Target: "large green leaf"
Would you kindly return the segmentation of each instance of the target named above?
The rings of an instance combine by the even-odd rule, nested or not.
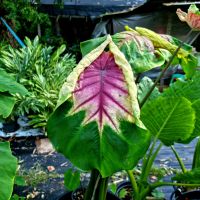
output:
[[[65,172],[64,177],[64,184],[67,189],[71,191],[75,190],[76,189],[80,186],[80,171],[69,169]]]
[[[146,127],[153,135],[157,137],[166,145],[171,145],[175,142],[181,142],[187,140],[191,135],[193,131],[195,124],[195,113],[192,107],[192,105],[187,99],[183,98],[166,98],[160,97],[155,100],[148,102],[142,109],[141,114],[141,118],[143,122]]]
[[[150,134],[145,130],[138,127],[144,127],[139,118],[140,112],[137,97],[137,91],[131,67],[124,56],[113,42],[111,37],[107,36],[106,40],[98,47],[84,57],[73,71],[68,77],[60,92],[60,96],[58,104],[58,108],[49,120],[47,128],[48,135],[57,150],[62,153],[73,163],[79,168],[86,170],[96,169],[101,173],[103,177],[109,176],[115,172],[124,169],[130,169],[137,164],[138,160],[144,155],[149,145],[149,140]],[[68,104],[71,100],[72,105]],[[107,49],[110,51],[103,51]]]
[[[195,147],[195,150],[193,158],[192,169],[199,168],[200,170],[200,139],[199,137]]]
[[[146,77],[142,78],[142,79],[138,85],[138,100],[141,104],[141,102],[144,98],[154,83],[153,82],[150,78]],[[153,90],[153,91],[148,99],[149,100],[151,100],[157,98],[160,94],[160,93],[157,87]]]
[[[196,184],[200,184],[200,168],[196,168],[190,171],[188,171],[184,173],[179,173],[175,175],[172,179],[172,180],[176,180],[177,182],[184,183]]]
[[[177,98],[181,97],[185,97],[186,98],[190,101],[193,102],[199,99],[200,99],[200,86],[199,88],[200,82],[200,72],[196,72],[192,79],[184,82],[182,81],[177,81],[174,83],[167,89],[163,92],[162,96],[170,98],[173,97],[177,97]]]
[[[140,158],[142,158],[148,147],[149,146],[150,138],[149,134],[144,130],[129,122],[120,122],[120,132],[118,133],[108,126],[104,126],[102,133],[99,133],[98,124],[94,121],[85,125],[80,126],[84,119],[85,115],[84,111],[68,116],[68,113],[72,105],[71,103],[67,102],[59,107],[50,118],[47,126],[48,136],[52,142],[55,147],[57,151],[62,153],[74,164],[81,169],[86,170],[98,169],[102,175],[104,177],[112,175],[115,172],[124,169],[130,169],[134,167],[137,163]]]
[[[24,86],[18,83],[14,80],[12,76],[11,76],[3,70],[1,68],[0,70],[0,92],[9,92],[11,94],[15,94],[17,93],[21,95],[26,95],[28,92]]]
[[[0,93],[0,117],[2,114],[3,118],[7,118],[11,113],[15,104],[15,100],[14,97],[6,95]]]
[[[112,36],[113,40],[118,47],[125,56],[127,60],[131,66],[134,72],[139,73],[141,73],[149,70],[156,67],[161,66],[165,63],[165,59],[159,51],[155,50],[153,45],[151,41],[147,38],[136,34],[130,31],[123,31],[125,32],[118,33]]]
[[[195,73],[196,69],[198,65],[198,61],[197,57],[193,56],[195,55],[189,54],[186,58],[182,58],[180,61],[180,64],[183,69],[183,70],[185,73],[187,78],[191,78]]]
[[[82,55],[83,56],[87,55],[87,54],[96,48],[100,45],[105,41],[107,36],[103,36],[105,37],[100,37],[93,39],[88,40],[80,43],[80,47]]]
[[[200,136],[200,99],[198,100],[196,100],[192,105],[193,109],[195,110],[196,120],[195,124],[195,128],[192,135],[191,134],[191,138],[196,138],[194,137]]]
[[[17,161],[16,157],[13,156],[11,152],[10,147],[8,142],[0,142],[0,187],[0,200],[8,200],[10,199],[12,194],[15,177],[17,168]]]

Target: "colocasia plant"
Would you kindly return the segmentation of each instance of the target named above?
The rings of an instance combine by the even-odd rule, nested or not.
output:
[[[74,165],[83,170],[91,171],[91,181],[85,195],[85,199],[105,199],[108,177],[115,172],[125,169],[132,169],[143,156],[149,146],[150,138],[150,134],[145,129],[139,118],[140,112],[137,97],[137,91],[131,67],[124,56],[113,42],[110,36],[107,36],[107,39],[98,47],[84,57],[73,71],[68,77],[66,82],[61,89],[58,105],[56,110],[50,118],[47,127],[48,135],[57,150],[65,155]],[[96,180],[98,180],[98,186],[94,192]]]
[[[200,182],[188,183],[164,182],[160,180],[153,183],[149,183],[149,176],[154,161],[156,157],[163,145],[171,147],[184,171],[185,169],[173,146],[174,143],[187,143],[196,137],[200,135],[199,122],[199,103],[200,95],[199,86],[200,74],[196,71],[197,63],[197,59],[192,53],[192,48],[184,43],[169,36],[161,36],[152,31],[140,27],[135,30],[128,28],[127,32],[120,33],[113,36],[107,36],[88,41],[81,44],[81,50],[84,56],[77,66],[68,77],[60,92],[57,108],[49,119],[47,127],[49,137],[57,150],[65,155],[74,165],[83,170],[91,171],[91,179],[84,197],[85,200],[91,199],[100,200],[106,199],[106,193],[108,178],[114,173],[121,170],[127,170],[133,189],[133,195],[135,200],[144,200],[156,188],[164,185],[167,186],[199,186]],[[177,82],[171,87],[161,94],[155,89],[156,85],[173,62],[182,66],[187,78],[185,82]],[[138,87],[139,91],[138,93],[133,72],[140,73],[155,67],[158,63],[163,66],[163,70],[154,83],[146,79],[142,80]],[[138,162],[142,157],[142,172],[137,180],[130,169],[136,166]],[[186,37],[191,34],[191,30]],[[137,58],[134,53],[138,55]],[[145,59],[148,58],[149,62]]]

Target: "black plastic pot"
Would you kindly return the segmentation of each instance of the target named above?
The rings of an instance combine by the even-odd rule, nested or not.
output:
[[[175,190],[172,194],[170,198],[172,200],[200,200],[200,190],[195,190],[186,192],[182,192],[180,191],[182,190],[179,189]]]
[[[133,191],[131,183],[132,182],[126,181],[124,182],[123,182],[120,184],[119,185],[117,188],[116,195],[122,200],[134,200],[133,193]],[[123,189],[124,190],[126,191],[126,195],[122,198],[120,194],[120,191],[121,193]],[[150,194],[149,193],[148,197],[145,198],[152,199],[158,199],[158,198],[154,197]],[[159,200],[160,199],[162,198],[159,198]]]
[[[81,196],[80,198],[75,196],[78,196],[74,194],[76,193],[72,192],[68,192],[66,193],[59,198],[58,200],[83,200],[82,195]],[[112,193],[108,191],[107,193],[106,200],[120,200],[119,198]],[[79,192],[82,193],[81,189],[78,189],[78,194]],[[76,192],[77,194],[77,189]]]
[[[116,192],[116,195],[123,200],[132,200],[133,198],[132,199],[133,195],[132,197],[133,190],[130,182],[126,181],[118,185]],[[124,189],[126,192],[126,194],[122,199],[121,194],[121,193]]]

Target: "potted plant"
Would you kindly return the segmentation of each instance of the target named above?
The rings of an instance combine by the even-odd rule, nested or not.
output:
[[[85,200],[89,199],[102,200],[106,199],[106,195],[108,179],[113,173],[122,170],[127,170],[133,190],[133,196],[135,200],[143,200],[154,190],[158,187],[165,186],[199,186],[199,183],[188,184],[188,183],[165,182],[159,181],[152,183],[148,180],[150,171],[156,156],[163,145],[172,146],[175,142],[182,143],[189,141],[196,136],[198,128],[198,120],[199,90],[197,87],[200,74],[194,72],[197,65],[197,60],[191,53],[191,52],[181,48],[184,44],[180,41],[179,46],[174,45],[168,46],[169,42],[161,36],[149,30],[142,28],[136,28],[137,34],[144,35],[143,37],[149,37],[154,45],[159,45],[166,48],[171,53],[169,57],[163,51],[159,55],[164,57],[168,61],[161,74],[148,90],[141,83],[141,88],[146,89],[141,93],[145,93],[141,99],[140,103],[141,111],[141,118],[139,104],[137,98],[137,91],[132,71],[134,64],[131,68],[129,59],[123,51],[109,35],[105,37],[90,41],[82,45],[82,49],[85,55],[78,65],[68,77],[60,92],[57,108],[49,119],[47,126],[48,136],[57,150],[65,155],[74,165],[83,170],[91,171],[91,178],[84,196]],[[182,91],[183,85],[178,82],[160,95],[151,96],[157,84],[171,64],[176,56],[180,59],[188,81],[183,83],[186,90]],[[142,171],[140,178],[136,180],[131,170],[138,162],[140,158],[143,158]],[[155,144],[160,141],[158,146]]]
[[[50,118],[47,126],[48,136],[54,145],[56,150],[64,154],[74,165],[83,170],[91,171],[91,176],[89,184],[84,197],[85,200],[89,199],[102,200],[106,199],[108,179],[113,173],[125,169],[131,169],[137,164],[139,159],[142,158],[149,145],[150,139],[150,134],[144,128],[139,118],[139,107],[137,99],[136,86],[131,68],[124,56],[113,42],[111,37],[107,35],[107,39],[98,47],[85,56],[67,78],[66,82],[61,89],[60,96],[57,108]]]

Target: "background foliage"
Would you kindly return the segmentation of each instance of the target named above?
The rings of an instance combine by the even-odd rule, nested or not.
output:
[[[37,36],[32,43],[30,39],[26,38],[25,43],[27,47],[21,49],[17,49],[10,47],[6,50],[2,50],[0,60],[0,66],[4,69],[9,73],[11,73],[17,82],[25,86],[25,88],[29,91],[29,95],[24,97],[20,96],[17,96],[18,101],[16,106],[15,113],[17,115],[23,115],[28,114],[31,119],[32,119],[30,123],[35,126],[44,126],[50,114],[53,110],[55,108],[60,88],[64,82],[67,76],[71,71],[75,65],[75,58],[68,54],[64,54],[65,49],[66,49],[65,45],[60,46],[59,48],[55,50],[50,46],[44,46],[39,42],[39,38]]]

